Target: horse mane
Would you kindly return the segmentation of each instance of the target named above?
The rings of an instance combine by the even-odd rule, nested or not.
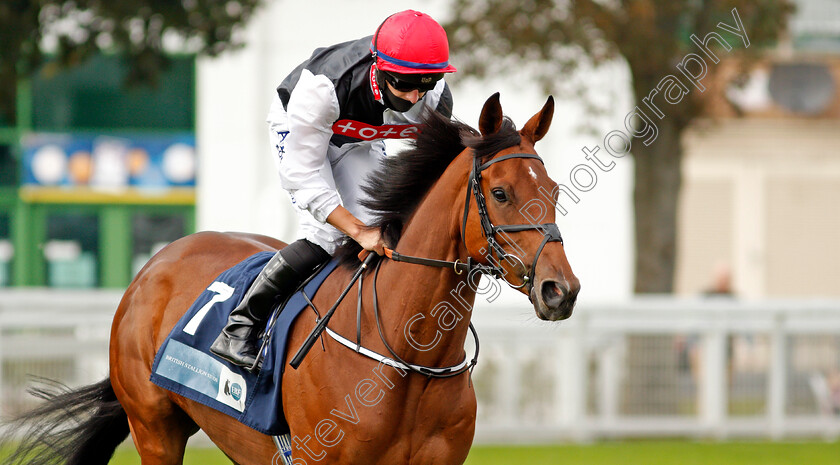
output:
[[[410,143],[410,147],[393,156],[384,157],[381,166],[366,178],[363,190],[367,196],[360,204],[372,211],[375,217],[370,226],[379,228],[388,247],[396,247],[403,232],[403,228],[430,189],[456,157],[467,148],[472,148],[474,156],[480,159],[490,156],[505,148],[520,144],[521,138],[512,120],[505,116],[499,131],[485,138],[478,131],[466,124],[446,117],[436,112],[428,112],[423,116],[416,138]],[[334,254],[344,267],[355,268],[359,265],[358,255],[362,249],[360,245],[347,237]]]

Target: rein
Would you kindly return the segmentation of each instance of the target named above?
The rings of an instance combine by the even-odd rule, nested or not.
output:
[[[378,262],[374,273],[373,292],[374,313],[378,331],[382,342],[397,362],[408,368],[412,371],[431,377],[440,378],[446,378],[459,375],[464,372],[472,369],[477,363],[480,345],[478,335],[472,323],[469,323],[469,328],[475,340],[475,352],[472,359],[468,364],[466,357],[462,363],[453,367],[443,368],[432,368],[422,367],[410,364],[399,357],[387,342],[382,329],[378,300],[377,289],[376,282],[382,261]]]
[[[472,369],[477,363],[480,343],[477,332],[472,324],[468,324],[475,341],[475,352],[471,360],[466,358],[460,363],[453,366],[440,368],[434,367],[428,367],[412,364],[404,360],[397,354],[386,340],[382,328],[378,301],[377,284],[378,275],[382,261],[378,261],[373,278],[373,296],[374,314],[378,332],[381,340],[393,358],[387,357],[364,347],[361,344],[360,326],[361,308],[361,298],[362,280],[359,281],[359,293],[357,309],[357,339],[355,343],[333,331],[327,326],[326,333],[341,344],[367,357],[400,369],[410,371],[433,378],[446,378],[456,376]]]

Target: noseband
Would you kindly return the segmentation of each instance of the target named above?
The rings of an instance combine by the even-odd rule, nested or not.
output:
[[[489,266],[476,262],[468,254],[467,263],[458,260],[454,262],[402,255],[390,249],[386,249],[386,256],[395,261],[438,267],[452,267],[457,274],[475,271],[497,278],[503,279],[511,286],[518,289],[526,286],[529,297],[533,286],[536,266],[542,251],[548,242],[563,242],[562,236],[556,223],[534,224],[494,225],[490,219],[485,196],[481,190],[480,182],[482,178],[481,173],[490,166],[496,163],[511,159],[532,158],[544,163],[537,154],[515,153],[502,156],[481,164],[478,157],[474,157],[473,167],[468,180],[461,232],[462,240],[466,246],[465,234],[470,208],[471,197],[475,199],[483,235],[488,245],[488,256]],[[536,230],[542,233],[544,237],[536,252],[529,273],[522,277],[523,283],[516,286],[505,278],[506,272],[500,265],[503,260],[516,261],[525,266],[523,260],[516,255],[507,253],[495,237],[497,233],[519,232]],[[482,253],[486,250],[481,248]]]

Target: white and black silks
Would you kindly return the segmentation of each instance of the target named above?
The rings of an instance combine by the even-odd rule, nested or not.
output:
[[[406,111],[395,111],[380,88],[370,51],[371,35],[361,39],[315,50],[311,57],[292,71],[277,88],[276,95],[268,115],[272,148],[283,188],[289,192],[292,202],[301,212],[299,236],[308,239],[332,254],[343,234],[325,222],[327,217],[338,205],[342,205],[361,221],[369,223],[372,217],[359,203],[365,178],[379,166],[379,162],[385,155],[385,139],[403,139],[412,137],[424,111],[435,110],[448,117],[452,110],[452,96],[444,78]]]

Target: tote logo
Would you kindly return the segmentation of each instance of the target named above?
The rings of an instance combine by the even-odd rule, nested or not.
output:
[[[335,122],[332,127],[334,134],[341,135],[363,140],[390,139],[403,139],[416,137],[417,130],[417,126],[413,125],[389,125],[375,126],[357,121],[347,119],[343,119]]]

